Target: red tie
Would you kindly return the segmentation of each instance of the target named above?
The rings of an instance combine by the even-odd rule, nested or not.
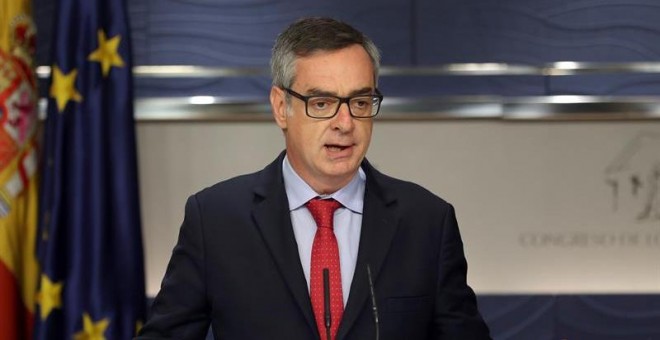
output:
[[[322,339],[331,340],[326,338],[324,302],[323,269],[327,268],[329,272],[329,279],[331,322],[331,339],[335,339],[343,312],[343,302],[339,254],[337,241],[333,231],[333,219],[334,211],[342,205],[333,199],[322,199],[316,198],[308,201],[307,206],[317,225],[317,229],[312,248],[310,290],[311,300],[318,329]]]

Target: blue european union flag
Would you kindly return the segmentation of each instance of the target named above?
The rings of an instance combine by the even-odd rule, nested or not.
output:
[[[130,44],[126,3],[122,0],[60,0],[56,6],[55,30],[53,34],[53,58],[47,117],[44,131],[43,170],[40,198],[38,254],[41,272],[37,301],[35,339],[131,339],[141,324],[145,313],[143,253],[140,226]]]

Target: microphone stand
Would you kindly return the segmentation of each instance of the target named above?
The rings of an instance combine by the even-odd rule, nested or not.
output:
[[[375,340],[379,340],[379,316],[376,301],[375,293],[372,276],[370,266],[371,265],[367,264],[367,272],[369,287],[372,306],[373,315],[375,327],[376,334],[375,335]]]
[[[332,322],[331,318],[330,297],[329,269],[324,267],[323,272],[323,277],[324,299],[324,316],[326,335],[326,340],[331,340],[331,322]]]

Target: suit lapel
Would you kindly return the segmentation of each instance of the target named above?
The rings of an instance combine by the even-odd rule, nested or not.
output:
[[[314,320],[308,290],[302,269],[290,218],[288,203],[281,173],[281,168],[284,152],[277,160],[264,169],[261,174],[260,183],[255,189],[257,200],[253,209],[253,216],[264,241],[269,249],[276,264],[294,299],[300,308],[311,328],[316,330],[316,324]]]
[[[367,271],[367,265],[371,270],[373,279],[375,283],[396,231],[399,219],[395,207],[395,198],[387,194],[385,182],[387,178],[378,172],[365,160],[362,165],[367,175],[367,181],[365,193],[362,226],[356,267],[347,303],[338,333],[337,339],[343,339],[355,322],[370,295]]]
[[[310,327],[316,332],[317,329],[294,235],[281,170],[284,152],[278,158],[261,172],[260,182],[255,188],[256,199],[252,213],[256,224],[274,260],[294,299],[300,308]],[[386,177],[379,173],[365,160],[362,165],[367,177],[365,193],[362,226],[356,267],[347,303],[338,333],[337,338],[342,340],[354,324],[369,296],[369,285],[367,275],[367,264],[371,268],[373,280],[375,284],[397,228],[399,218],[396,213],[394,197],[388,196]]]

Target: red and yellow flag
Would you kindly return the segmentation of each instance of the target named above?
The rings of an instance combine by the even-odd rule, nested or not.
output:
[[[35,250],[37,223],[37,196],[38,198],[36,133],[37,127],[37,104],[36,81],[33,69],[33,60],[35,41],[35,26],[30,16],[31,12],[29,0],[13,0],[0,2],[0,298],[0,340],[31,339],[34,316],[35,294],[37,284],[38,268]]]

